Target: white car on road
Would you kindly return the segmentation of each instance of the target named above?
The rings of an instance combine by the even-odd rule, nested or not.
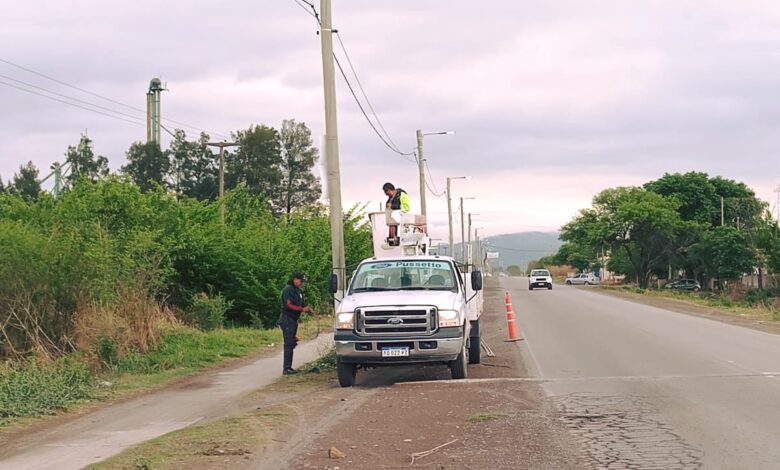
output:
[[[537,287],[543,288],[552,289],[552,279],[551,275],[549,271],[545,269],[535,269],[531,271],[529,278],[529,290],[532,290]]]
[[[598,285],[600,282],[599,278],[592,273],[582,273],[575,276],[566,278],[565,283],[568,285],[575,285],[579,284],[590,285]]]

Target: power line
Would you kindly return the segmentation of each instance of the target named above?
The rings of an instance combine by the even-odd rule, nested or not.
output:
[[[382,129],[387,137],[383,136],[372,121],[359,99],[338,58],[334,51],[333,56],[334,60],[349,90],[359,109],[374,132],[384,144],[393,152],[401,156],[408,161],[414,163],[415,161],[409,158],[413,153],[405,153],[399,150],[392,141],[382,125],[380,119],[376,118],[377,122]],[[306,0],[299,0],[311,8],[312,12],[311,14],[321,27],[321,20],[314,4]],[[348,61],[352,67],[352,65],[342,41],[337,30],[332,30],[336,35]],[[373,110],[367,97],[363,91],[364,96],[375,117],[376,113]],[[359,85],[359,80],[353,66],[352,70]],[[297,5],[302,6],[298,0],[294,0]],[[362,85],[360,85],[361,90],[362,92]]]
[[[46,79],[81,92],[136,111],[141,113],[146,114],[146,110],[130,105],[121,102],[68,83],[48,75],[23,66],[7,60],[0,58],[1,62],[19,69]],[[205,132],[211,135],[228,138],[226,135],[212,132],[183,122],[168,118],[163,118],[163,120],[183,126],[199,132]],[[90,104],[93,106],[99,107],[98,105]],[[68,97],[70,99],[76,100],[77,99]],[[121,114],[117,111],[111,111]]]
[[[4,82],[5,81],[0,80],[0,84],[4,85],[35,95],[42,97],[68,105],[86,110],[91,112],[123,121],[133,124],[145,126],[145,123],[138,121],[133,121],[118,116],[114,114],[111,114],[100,111],[63,100],[27,89],[13,84]]]
[[[344,44],[339,33],[337,32],[336,36],[350,68],[358,86],[371,112],[380,128],[388,140],[399,154],[408,156],[413,155],[413,152],[405,153],[401,152],[384,127],[373,107],[364,89],[357,73],[354,67]]]
[[[426,173],[427,179],[426,177],[425,183],[428,188],[434,196],[441,198],[445,195],[445,191],[439,191],[434,182],[434,180],[427,162],[427,160],[423,160],[426,169]],[[430,180],[430,186],[428,181],[428,177]]]
[[[15,78],[0,74],[0,78],[1,78],[25,85],[25,86],[39,90],[74,101],[90,106],[120,115],[128,117],[132,119],[141,119],[136,116],[125,113],[109,108],[63,94],[41,87],[29,83]]]

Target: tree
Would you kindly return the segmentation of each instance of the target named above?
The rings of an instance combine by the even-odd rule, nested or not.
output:
[[[581,210],[580,214],[563,227],[560,238],[564,241],[587,247],[594,251],[606,247],[613,251],[620,249],[624,250],[633,268],[640,287],[647,287],[653,273],[667,266],[668,261],[677,248],[676,243],[680,234],[695,228],[697,224],[683,222],[678,215],[679,202],[674,199],[665,198],[657,193],[634,187],[620,187],[603,191],[593,199],[593,208]]]
[[[522,271],[520,267],[516,265],[511,265],[507,267],[507,274],[511,276],[520,276],[522,275]]]
[[[226,153],[226,167],[225,182],[226,188],[234,188],[243,183],[251,194],[261,197],[267,201],[278,200],[281,194],[280,185],[282,178],[281,164],[282,160],[279,135],[275,129],[264,125],[255,125],[245,130],[239,131],[234,136],[239,145],[234,153]]]
[[[130,149],[126,153],[128,164],[122,167],[122,172],[130,176],[132,180],[136,184],[144,191],[148,191],[154,188],[158,184],[164,187],[166,186],[166,177],[170,170],[170,160],[168,155],[161,150],[159,144],[152,142],[144,143],[136,142],[131,145]]]
[[[109,173],[108,162],[107,158],[102,156],[95,157],[92,147],[92,142],[86,135],[82,135],[78,146],[69,146],[66,152],[66,164],[70,163],[70,172],[65,179],[65,184],[71,187],[80,177],[86,177],[93,181],[106,177]]]
[[[706,269],[705,273],[708,277],[712,277],[722,280],[732,280],[739,279],[744,274],[752,271],[756,263],[755,255],[749,244],[746,232],[741,231],[734,227],[722,226],[705,233],[701,241],[692,248],[692,256],[698,258]]]
[[[321,187],[319,179],[312,174],[312,170],[318,158],[318,150],[314,147],[310,129],[303,123],[298,123],[294,120],[284,120],[279,134],[281,149],[281,171],[282,175],[280,191],[277,198],[272,201],[274,212],[286,214],[288,218],[293,209],[301,207],[313,206],[321,195]]]
[[[22,165],[18,173],[14,175],[13,180],[12,191],[26,200],[31,201],[37,200],[41,189],[39,181],[38,182],[39,171],[32,161],[29,161],[26,165]]]
[[[187,141],[185,132],[181,130],[176,130],[168,152],[170,156],[172,184],[178,194],[182,194],[203,201],[216,199],[218,195],[218,162],[211,150],[206,145],[209,139],[207,134],[201,133],[197,141]]]
[[[3,183],[2,178],[0,178],[0,194],[6,193],[5,192],[5,187]]]
[[[757,199],[753,191],[743,183],[723,178],[719,176],[711,178],[705,173],[697,172],[690,172],[683,174],[678,173],[672,174],[667,173],[657,180],[649,182],[644,185],[645,189],[676,200],[680,203],[678,211],[682,220],[693,221],[712,227],[721,226],[721,198],[723,198],[725,223],[736,226],[738,222],[741,227],[752,227],[761,216],[765,204]]]

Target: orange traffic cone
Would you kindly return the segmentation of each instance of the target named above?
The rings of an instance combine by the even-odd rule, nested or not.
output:
[[[522,339],[518,337],[515,315],[514,314],[510,296],[508,292],[506,292],[505,299],[507,322],[509,338],[507,341],[517,341]]]

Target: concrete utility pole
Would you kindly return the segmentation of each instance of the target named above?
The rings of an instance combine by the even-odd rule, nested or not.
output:
[[[480,215],[475,213],[468,213],[468,241],[467,245],[468,247],[467,258],[466,258],[469,265],[473,266],[474,261],[473,252],[474,252],[472,242],[472,215]]]
[[[451,180],[456,179],[467,179],[470,177],[464,176],[459,176],[455,177],[446,177],[446,185],[447,205],[448,213],[449,235],[449,256],[454,257],[454,235],[453,230],[452,209],[451,205],[452,201],[451,194]]]
[[[724,199],[725,198],[721,197],[721,226],[725,225],[724,224]]]
[[[425,170],[425,161],[423,151],[423,140],[424,136],[433,135],[450,135],[456,133],[453,131],[447,131],[427,133],[423,133],[421,129],[416,129],[417,149],[417,159],[419,171],[420,198],[421,208],[421,215],[427,216],[426,195]]]
[[[155,78],[150,81],[149,89],[147,93],[147,142],[154,142],[160,144],[161,112],[161,93],[164,89],[161,80],[157,78]]]
[[[427,217],[426,198],[426,192],[423,149],[423,134],[421,130],[417,128],[416,132],[417,146],[417,158],[419,173],[420,196],[421,214],[423,217]]]
[[[338,293],[343,295],[346,275],[344,239],[343,234],[343,219],[341,195],[336,103],[335,76],[333,57],[333,38],[331,0],[321,0],[321,22],[320,33],[322,53],[325,107],[326,136],[327,181],[330,215],[333,272],[338,276]]]
[[[777,195],[776,212],[777,210],[777,218],[776,220],[779,225],[780,223],[780,186],[779,186],[773,191],[778,194]]]
[[[466,253],[466,241],[465,228],[464,203],[463,205],[464,200],[475,199],[475,197],[460,197],[460,205],[461,227],[461,256],[463,267],[467,266]]]
[[[224,197],[224,148],[227,147],[239,146],[241,144],[234,142],[230,143],[226,142],[208,142],[207,146],[219,147],[220,151],[219,152],[219,201],[223,203],[220,207],[220,219],[222,224],[224,224],[225,212],[223,197]]]

